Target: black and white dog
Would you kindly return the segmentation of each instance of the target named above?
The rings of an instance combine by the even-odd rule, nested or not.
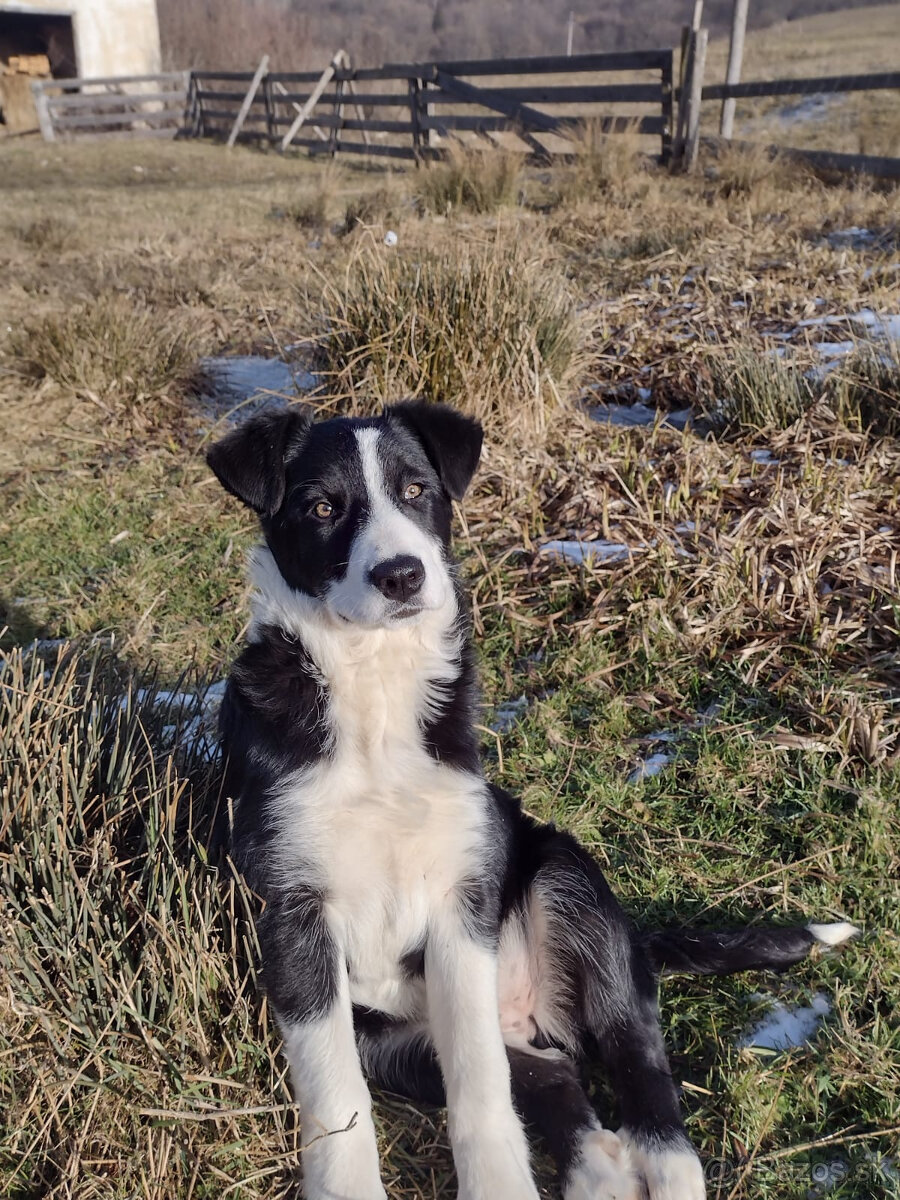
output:
[[[662,968],[713,974],[796,963],[816,942],[834,946],[855,932],[848,923],[730,933],[638,932],[621,910],[597,865],[571,836],[524,816],[516,800],[484,779],[475,730],[476,683],[466,606],[450,555],[451,501],[461,499],[480,460],[481,426],[443,406],[404,402],[371,419],[311,420],[291,409],[259,415],[211,447],[208,461],[224,487],[259,514],[265,541],[252,555],[253,602],[248,643],[233,667],[222,714],[227,793],[233,802],[232,855],[264,905],[259,925],[265,982],[283,1037],[307,1144],[302,1163],[308,1200],[384,1200],[366,1079],[416,1100],[446,1103],[461,1200],[537,1200],[522,1120],[542,1134],[558,1163],[565,1200],[699,1200],[706,1194],[700,1163],[686,1136],[658,1022],[656,975]],[[603,1127],[581,1086],[579,1059],[595,1056],[609,1074],[622,1122],[617,1134]]]

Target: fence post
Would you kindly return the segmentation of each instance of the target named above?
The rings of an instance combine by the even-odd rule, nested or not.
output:
[[[201,136],[201,121],[197,82],[196,82],[193,71],[186,71],[185,76],[185,93],[184,135],[193,138]]]
[[[733,16],[727,69],[725,82],[728,87],[740,82],[745,32],[749,0],[734,0]],[[736,101],[726,97],[723,101],[720,123],[720,134],[723,138],[732,139]]]
[[[331,156],[334,157],[340,149],[340,133],[343,123],[344,115],[343,96],[345,84],[343,78],[338,78],[335,83],[335,89],[332,115],[335,119],[330,132],[329,145]]]
[[[40,129],[44,140],[48,142],[55,142],[55,132],[47,95],[42,80],[34,80],[31,84]]]
[[[695,168],[698,156],[702,93],[708,37],[708,30],[700,29],[692,34],[692,56],[690,86],[686,124],[685,170],[689,172]]]
[[[412,146],[417,166],[421,157],[421,145],[420,104],[421,100],[420,93],[420,81],[416,78],[409,78],[408,83],[408,89],[410,113],[412,128]]]
[[[692,55],[693,35],[690,26],[685,25],[682,29],[680,51],[677,119],[674,144],[673,169],[680,169],[683,158],[686,138],[687,118],[689,106],[690,79],[692,67]]]
[[[673,149],[674,124],[673,51],[669,53],[661,69],[661,114],[663,122],[663,128],[661,136],[661,164],[666,167],[671,165]]]
[[[261,59],[255,74],[246,94],[226,144],[228,149],[232,148],[245,121],[262,80],[268,69],[269,57],[266,53]]]
[[[276,113],[275,106],[276,102],[273,93],[270,77],[267,73],[262,85],[266,119],[266,127],[268,138],[270,143],[277,140],[277,126],[275,122]]]

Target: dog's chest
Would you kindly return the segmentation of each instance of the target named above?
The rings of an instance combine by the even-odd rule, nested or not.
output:
[[[353,1002],[400,1016],[414,1016],[423,1007],[422,983],[415,970],[434,918],[452,902],[455,886],[478,872],[484,857],[485,820],[484,783],[478,776],[441,764],[425,751],[421,721],[437,699],[425,669],[438,670],[400,642],[380,653],[359,656],[328,674],[327,720],[333,744],[333,752],[302,773],[284,793],[279,809],[282,870],[295,877],[306,877],[324,893],[327,920],[348,964]]]

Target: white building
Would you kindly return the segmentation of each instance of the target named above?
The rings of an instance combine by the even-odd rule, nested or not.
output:
[[[52,74],[59,78],[152,74],[160,71],[160,45],[156,0],[0,0],[0,65],[17,55],[48,55]]]

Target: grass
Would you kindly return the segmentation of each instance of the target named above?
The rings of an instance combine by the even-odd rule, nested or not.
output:
[[[415,191],[425,212],[445,216],[459,211],[486,214],[515,204],[518,200],[522,177],[522,156],[508,151],[469,149],[452,141],[448,146],[446,159],[425,165]]]
[[[277,1038],[256,988],[252,900],[209,845],[218,778],[197,735],[203,688],[224,675],[247,616],[241,564],[254,524],[211,480],[201,456],[213,430],[190,394],[196,357],[216,353],[300,354],[317,342],[331,363],[324,403],[366,412],[406,391],[452,400],[486,416],[490,431],[475,488],[462,507],[456,547],[473,604],[488,727],[500,703],[525,696],[522,719],[483,744],[490,773],[536,813],[571,828],[597,855],[629,909],[643,922],[854,919],[867,930],[862,942],[783,976],[663,983],[663,1018],[693,1137],[710,1167],[714,1200],[792,1200],[837,1161],[835,1197],[892,1195],[877,1163],[900,1142],[900,940],[900,841],[897,817],[900,470],[896,368],[884,345],[860,349],[812,390],[803,372],[816,361],[805,320],[859,311],[898,312],[896,192],[735,165],[729,177],[668,178],[649,168],[622,174],[620,184],[549,205],[562,180],[526,171],[519,203],[495,212],[420,213],[417,176],[329,166],[327,218],[314,239],[271,213],[318,200],[325,187],[321,164],[192,144],[36,145],[22,141],[4,148],[5,191],[0,199],[0,404],[7,436],[0,440],[0,647],[0,1193],[14,1200],[223,1197],[269,1200],[293,1194],[303,1142],[288,1097]],[[391,1200],[443,1200],[456,1194],[443,1116],[379,1095],[375,1110]],[[661,410],[726,401],[728,435],[592,423],[579,403],[633,397],[640,387]],[[739,1048],[738,1038],[765,1010],[760,994],[799,1003],[821,990],[833,1011],[809,1045],[775,1055]],[[546,538],[608,539],[631,547],[625,560],[575,567],[537,553]],[[637,786],[626,783],[637,762],[664,746],[674,757],[663,773]],[[857,225],[879,233],[868,246],[831,247],[824,234]],[[542,1163],[542,1196],[557,1195]],[[388,219],[398,245],[382,244]]]
[[[133,411],[157,400],[188,375],[197,358],[197,341],[191,326],[179,313],[161,319],[156,309],[121,295],[102,295],[59,315],[48,315],[26,322],[10,339],[10,352],[21,368],[41,379],[48,378],[68,392],[88,397],[111,416],[113,404]]]
[[[777,356],[773,351],[761,352],[748,346],[738,346],[711,352],[707,361],[707,368],[705,412],[714,425],[724,432],[738,430],[760,430],[786,428],[805,416],[815,402],[818,391],[815,381],[800,363]]]

